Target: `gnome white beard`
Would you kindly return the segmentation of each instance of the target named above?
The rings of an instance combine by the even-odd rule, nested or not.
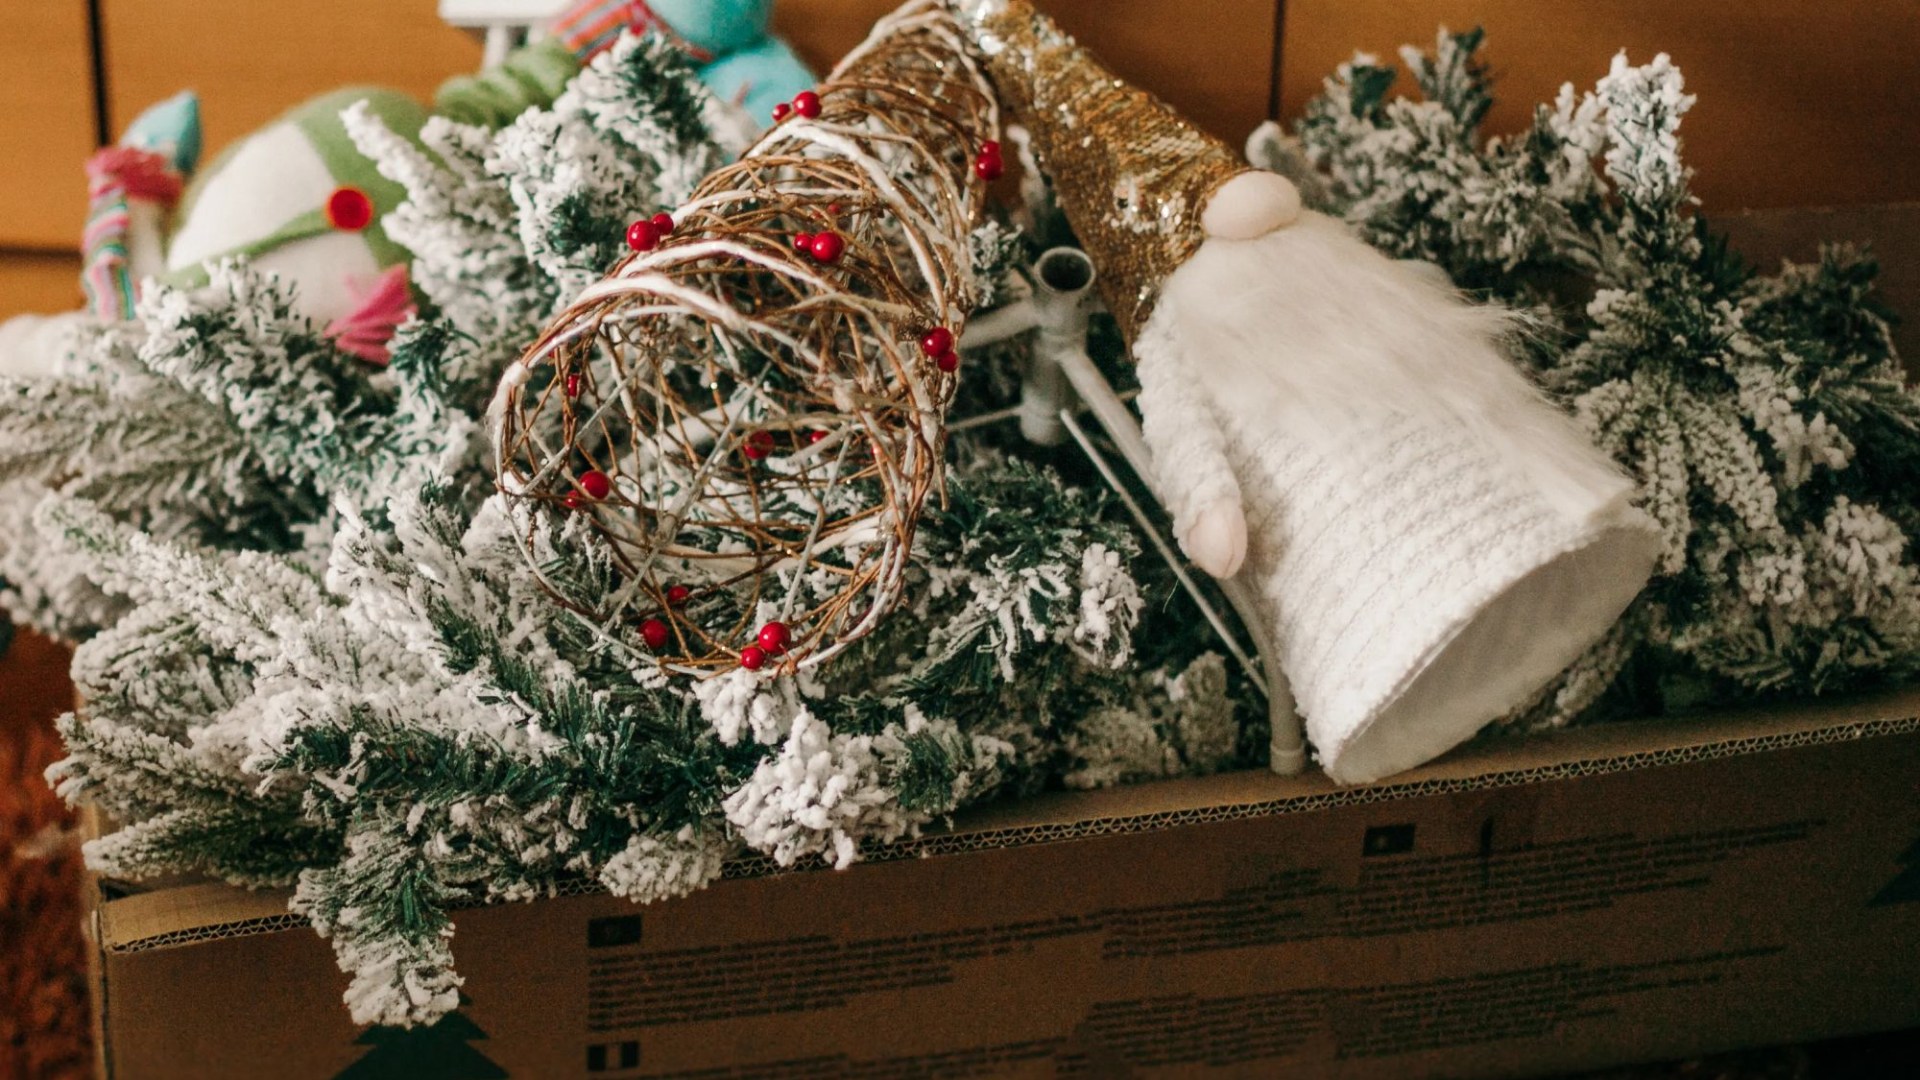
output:
[[[1254,240],[1211,238],[1167,280],[1136,345],[1145,438],[1153,451],[1155,480],[1188,557],[1215,576],[1231,576],[1245,563],[1327,773],[1344,782],[1369,781],[1435,757],[1524,701],[1603,633],[1648,579],[1656,543],[1650,520],[1628,507],[1633,485],[1516,371],[1499,349],[1512,320],[1502,309],[1468,304],[1437,276],[1381,256],[1332,219],[1310,213]]]
[[[1196,361],[1214,395],[1245,413],[1322,436],[1334,435],[1352,417],[1380,412],[1443,418],[1465,425],[1529,478],[1545,499],[1579,522],[1616,511],[1632,498],[1633,484],[1542,397],[1504,355],[1500,346],[1514,331],[1511,314],[1497,306],[1467,304],[1440,274],[1383,256],[1325,215],[1305,211],[1294,223],[1251,240],[1209,239],[1164,285],[1154,317]]]

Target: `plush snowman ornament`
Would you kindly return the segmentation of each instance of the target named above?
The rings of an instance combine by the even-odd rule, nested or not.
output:
[[[1279,174],[1253,170],[1157,100],[1107,72],[1024,0],[951,0],[969,20],[980,52],[1098,270],[1103,299],[1129,342],[1142,386],[1139,402],[1157,490],[1187,556],[1212,575],[1247,579],[1322,766],[1338,782],[1371,781],[1431,760],[1526,701],[1605,632],[1650,577],[1659,543],[1655,524],[1630,504],[1635,488],[1563,413],[1542,398],[1504,353],[1513,317],[1497,307],[1469,303],[1438,275],[1378,254],[1337,221],[1303,209],[1296,187]]]
[[[294,283],[297,309],[336,335],[377,315],[393,317],[404,304],[406,251],[386,237],[380,219],[405,199],[405,189],[381,176],[349,140],[339,114],[363,99],[391,131],[413,139],[428,117],[423,107],[403,93],[359,86],[336,91],[308,101],[229,148],[185,192],[158,279],[168,285],[193,286],[205,282],[209,264],[243,255],[258,269]]]
[[[413,310],[406,275],[407,252],[385,236],[379,219],[404,198],[404,189],[382,177],[348,140],[339,112],[364,98],[395,132],[412,139],[426,120],[425,109],[400,92],[352,87],[312,99],[238,142],[194,176],[200,145],[198,100],[187,91],[145,111],[116,145],[99,152],[87,163],[91,207],[82,245],[86,310],[49,316],[27,315],[0,324],[0,376],[37,377],[57,374],[73,328],[89,320],[116,321],[133,319],[142,281],[192,288],[205,283],[211,264],[237,256],[291,284],[295,306],[347,350],[373,363],[384,363],[392,330]]]
[[[0,325],[0,375],[37,377],[57,374],[74,328],[90,319],[113,321],[133,319],[141,283],[148,279],[187,289],[206,282],[210,265],[239,256],[292,286],[296,308],[348,352],[376,365],[387,361],[387,340],[414,308],[406,275],[409,254],[386,235],[381,219],[405,197],[403,187],[382,177],[347,137],[341,111],[362,100],[394,134],[415,141],[429,113],[400,91],[354,86],[311,99],[236,143],[196,175],[200,146],[199,102],[187,91],[144,112],[118,143],[89,160],[90,212],[83,244],[86,312],[21,316]],[[483,73],[448,80],[436,97],[436,113],[464,123],[501,127],[529,107],[550,105],[590,59],[611,46],[623,30],[647,30],[659,18],[637,0],[579,0],[562,5],[540,39]],[[712,4],[716,40],[754,40],[765,30],[765,4]],[[801,81],[789,72],[785,86]]]

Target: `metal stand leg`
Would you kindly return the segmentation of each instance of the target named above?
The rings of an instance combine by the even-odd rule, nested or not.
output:
[[[1094,267],[1082,251],[1059,247],[1044,254],[1035,265],[1035,294],[1016,309],[993,313],[984,334],[975,335],[970,327],[964,343],[971,346],[1037,327],[1041,336],[1022,390],[1033,398],[1021,402],[1022,431],[1041,444],[1054,444],[1053,427],[1081,436],[1065,393],[1067,384],[1091,412],[1136,473],[1151,486],[1151,453],[1132,414],[1086,355],[1087,295],[1094,281]],[[1082,446],[1128,506],[1233,652],[1268,698],[1271,729],[1271,766],[1274,772],[1289,776],[1303,772],[1307,759],[1303,726],[1286,678],[1275,659],[1271,635],[1249,583],[1237,577],[1218,581],[1222,592],[1252,636],[1259,662],[1256,670],[1150,521],[1141,515],[1095,448],[1081,437]],[[1060,418],[1054,426],[1038,419],[1044,411]]]

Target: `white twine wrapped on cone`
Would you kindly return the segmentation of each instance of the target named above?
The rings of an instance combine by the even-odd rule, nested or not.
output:
[[[637,222],[629,240],[640,250],[576,300],[504,378],[492,408],[498,481],[510,500],[583,517],[612,550],[622,584],[617,594],[581,613],[626,640],[636,636],[671,669],[702,674],[774,664],[792,670],[822,663],[871,630],[898,601],[920,506],[941,484],[945,408],[956,379],[952,345],[973,306],[968,241],[986,196],[974,162],[992,149],[999,121],[995,98],[949,11],[929,0],[903,6],[738,162],[713,173],[669,219]]]

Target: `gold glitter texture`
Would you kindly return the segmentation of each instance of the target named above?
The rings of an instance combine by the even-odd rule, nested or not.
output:
[[[1204,239],[1199,220],[1208,198],[1228,180],[1249,169],[1226,144],[1202,132],[1153,95],[1118,78],[1026,0],[956,0],[1005,105],[1031,131],[1036,159],[1054,183],[1063,210],[1100,272],[1100,292],[1129,342],[1134,341],[1152,310],[1160,284],[1192,255]]]

